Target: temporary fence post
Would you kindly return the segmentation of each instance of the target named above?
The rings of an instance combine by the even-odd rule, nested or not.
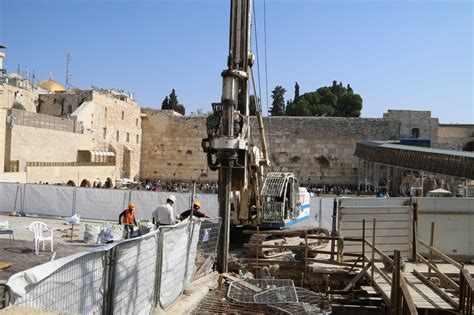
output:
[[[431,277],[431,273],[432,255],[432,248],[434,244],[434,231],[435,223],[433,222],[432,221],[431,226],[430,241],[429,254],[429,258],[428,263],[429,261],[428,268],[428,279],[429,281]]]
[[[412,228],[412,253],[411,257],[412,261],[416,261],[417,257],[416,258],[417,250],[417,244],[418,240],[417,231],[418,211],[418,207],[417,203],[413,203],[412,205],[413,209]]]
[[[106,266],[104,271],[106,278],[104,292],[104,300],[102,314],[105,315],[112,315],[114,311],[114,307],[113,302],[115,290],[115,281],[116,261],[117,255],[116,251],[118,246],[115,246],[108,251],[106,257]]]
[[[161,275],[162,267],[161,263],[162,261],[163,243],[164,229],[160,227],[159,229],[157,247],[156,263],[155,274],[155,301],[154,306],[155,310],[160,307],[160,301],[161,279]]]
[[[374,217],[373,222],[372,240],[372,250],[371,265],[372,263],[371,271],[371,275],[372,287],[374,283],[374,268],[375,246],[375,238],[376,224],[376,220]]]
[[[365,219],[363,219],[362,226],[362,268],[366,267],[365,266],[365,244],[366,240],[365,239]]]
[[[331,243],[331,261],[335,260],[334,259],[335,241],[334,237],[336,236],[336,218],[337,214],[338,202],[337,198],[334,198],[333,205],[332,224],[332,229],[331,234],[332,238]]]

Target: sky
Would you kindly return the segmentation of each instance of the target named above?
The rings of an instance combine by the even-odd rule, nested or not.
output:
[[[271,105],[271,98],[267,101],[265,96],[268,85],[268,94],[278,84],[286,89],[286,99],[293,99],[295,82],[299,82],[301,93],[315,91],[318,87],[331,85],[333,79],[349,85],[363,98],[362,117],[380,117],[389,109],[431,110],[434,117],[438,117],[442,123],[461,123],[474,124],[474,98],[473,33],[474,5],[472,0],[397,0],[265,0],[256,0],[255,5],[263,106],[264,110]],[[65,83],[66,53],[71,52],[71,84],[86,89],[91,87],[112,88],[133,92],[142,107],[160,108],[164,98],[174,88],[187,113],[201,109],[209,112],[212,102],[220,101],[222,80],[221,75],[227,64],[230,0],[0,0],[0,44],[7,46],[5,64],[8,72],[25,71],[34,72],[37,80],[47,79],[51,72],[54,80]],[[267,82],[265,78],[265,41],[264,24],[266,28]]]

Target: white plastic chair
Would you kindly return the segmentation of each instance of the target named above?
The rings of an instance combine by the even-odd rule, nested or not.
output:
[[[38,221],[37,221],[30,223],[29,230],[34,233],[35,239],[34,238],[35,246],[35,252],[38,256],[39,252],[39,246],[42,241],[42,248],[44,252],[45,247],[44,243],[46,242],[44,241],[51,241],[51,252],[53,252],[53,230],[48,229],[47,225],[45,223]],[[50,236],[43,236],[43,232],[48,232],[46,231],[50,231]]]

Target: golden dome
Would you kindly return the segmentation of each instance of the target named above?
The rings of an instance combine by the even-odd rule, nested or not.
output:
[[[42,81],[39,84],[40,87],[51,92],[64,91],[65,91],[65,88],[59,83],[51,79],[46,80]]]

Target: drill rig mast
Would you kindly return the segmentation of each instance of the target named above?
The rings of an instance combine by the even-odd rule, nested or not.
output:
[[[207,120],[208,138],[203,140],[203,148],[208,157],[208,163],[210,170],[219,170],[218,183],[219,215],[222,219],[217,267],[220,272],[226,272],[230,232],[231,191],[241,191],[247,188],[250,180],[247,170],[249,159],[249,153],[252,149],[249,140],[250,136],[249,121],[249,86],[250,68],[253,62],[250,37],[251,31],[252,0],[231,0],[229,51],[227,69],[222,72],[223,81],[221,103],[213,104],[213,113]]]

